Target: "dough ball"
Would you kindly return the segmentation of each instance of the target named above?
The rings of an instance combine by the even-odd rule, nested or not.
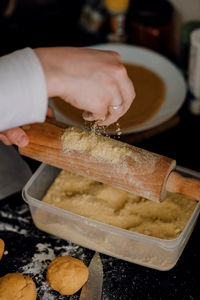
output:
[[[62,256],[56,258],[49,264],[47,272],[47,280],[51,288],[57,291],[61,294],[66,295],[71,295],[77,292],[85,283],[88,279],[89,272],[87,267],[83,262],[78,259],[72,257],[66,256]]]
[[[9,273],[4,276],[0,278],[0,299],[5,300],[36,300],[37,295],[36,288],[34,281],[29,276],[19,273]]]
[[[0,261],[2,257],[4,252],[5,245],[4,241],[0,238]]]

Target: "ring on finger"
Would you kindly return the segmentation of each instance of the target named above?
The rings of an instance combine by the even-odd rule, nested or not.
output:
[[[123,102],[118,105],[109,106],[114,110],[118,110],[123,106]]]

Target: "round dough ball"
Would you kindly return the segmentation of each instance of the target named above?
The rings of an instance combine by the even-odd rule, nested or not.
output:
[[[4,241],[0,238],[0,261],[2,257],[4,252],[5,246],[5,245]]]
[[[29,276],[19,273],[9,273],[4,276],[0,278],[0,299],[7,300],[36,300],[37,295],[36,288],[34,281]]]
[[[72,257],[66,256],[62,256],[56,258],[49,264],[47,272],[47,280],[51,288],[57,291],[61,294],[66,295],[71,295],[77,292],[85,283],[88,279],[89,271],[88,272],[88,267],[80,260]]]

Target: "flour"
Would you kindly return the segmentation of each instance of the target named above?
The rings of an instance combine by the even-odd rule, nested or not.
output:
[[[31,217],[30,216],[26,218],[23,217],[23,213],[24,215],[28,210],[27,206],[26,205],[26,210],[24,206],[21,212],[18,213],[22,216],[20,216],[14,217],[12,212],[6,211],[0,211],[0,217],[7,218],[5,219],[12,220],[18,220],[16,221],[20,223],[18,224],[29,224],[30,222]],[[25,229],[21,227],[23,226],[17,225],[13,225],[9,223],[0,223],[0,230],[3,231],[9,231],[18,233],[22,235],[25,235],[29,232]]]
[[[90,131],[83,130],[76,128],[70,127],[65,130],[61,138],[64,152],[74,151],[78,151],[86,153],[91,156],[95,158],[103,160],[113,164],[121,161],[124,156],[131,156],[132,158],[137,160],[137,158],[131,150],[125,144],[105,136],[99,135],[94,131],[88,132]]]
[[[22,235],[26,235],[27,234],[27,230],[23,229],[22,229],[18,226],[16,225],[13,227],[14,226],[6,223],[0,223],[0,231],[9,231],[18,233]]]
[[[72,244],[60,246],[59,247],[57,246],[52,249],[52,245],[48,243],[39,243],[36,245],[37,249],[37,253],[35,253],[31,259],[31,262],[25,266],[22,267],[23,272],[27,274],[32,274],[32,276],[36,276],[40,277],[42,272],[45,270],[51,260],[52,261],[55,257],[60,256],[66,256],[64,255],[72,256],[76,256],[78,252],[82,255],[78,257],[82,260],[84,259],[84,253],[81,253],[80,247],[77,245]]]
[[[0,214],[0,216],[8,219],[13,219],[13,214],[5,211],[1,211]],[[25,218],[19,217],[17,217],[17,220],[24,222],[29,223],[29,221],[24,219]]]
[[[30,221],[31,217],[29,216],[28,215],[25,219],[23,216],[24,215],[29,211],[28,205],[24,204],[21,209],[21,210],[18,211],[18,215],[16,216],[17,217],[13,216],[13,212],[11,211],[10,213],[8,210],[2,211],[0,211],[0,216],[4,218],[10,219],[14,219],[13,218],[21,222],[26,223],[30,223]]]
[[[51,289],[46,281],[46,270],[49,264],[55,257],[68,255],[69,256],[77,257],[82,260],[84,260],[85,256],[83,248],[80,247],[71,243],[68,244],[70,245],[55,246],[53,249],[51,243],[38,243],[36,246],[37,249],[36,252],[30,260],[31,262],[19,268],[18,272],[31,276],[39,288],[40,300],[55,300],[55,292]],[[59,295],[59,300],[63,300],[66,299],[66,296]]]

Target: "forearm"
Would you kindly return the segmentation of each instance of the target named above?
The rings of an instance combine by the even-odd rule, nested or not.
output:
[[[0,57],[0,131],[25,124],[36,122],[43,122],[45,119],[47,108],[47,93],[44,72],[37,56],[33,50],[29,48],[16,51],[11,54]]]

